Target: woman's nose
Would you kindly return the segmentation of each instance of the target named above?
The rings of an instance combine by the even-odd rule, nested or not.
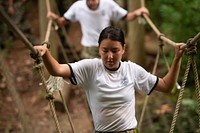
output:
[[[108,53],[108,58],[113,58],[113,53],[111,52]]]

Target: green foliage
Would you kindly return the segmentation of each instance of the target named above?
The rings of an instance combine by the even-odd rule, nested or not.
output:
[[[150,11],[150,17],[153,22],[160,31],[162,33],[167,37],[172,40],[176,42],[187,42],[187,40],[193,37],[198,33],[200,32],[200,23],[199,25],[200,19],[200,0],[175,0],[177,1],[171,0],[160,0],[152,1],[154,0],[150,0],[145,2],[147,7]],[[183,59],[180,74],[179,80],[181,80],[182,82],[183,76],[185,71],[188,58],[187,57],[189,56],[184,56]],[[192,69],[191,68],[188,78],[187,84],[190,85],[194,86],[194,78]],[[195,60],[197,64],[197,69],[199,65],[200,67],[200,62],[199,58],[200,54],[196,54],[195,56]],[[171,53],[168,58],[171,62],[174,53]],[[197,53],[199,53],[200,45],[200,40],[197,45],[198,51]],[[151,27],[147,27],[149,31],[149,29]],[[198,70],[198,73],[200,73],[200,70]]]
[[[159,30],[162,33],[168,38],[175,42],[187,42],[187,40],[193,37],[200,32],[200,0],[148,0],[146,2],[146,6],[150,11],[150,17],[153,22]],[[197,111],[198,109],[198,101],[193,98],[194,97],[196,98],[195,90],[194,75],[193,69],[191,64],[189,74],[187,79],[186,86],[187,87],[184,95],[187,95],[183,99],[181,104],[182,104],[180,112],[178,119],[176,123],[176,127],[175,132],[197,132],[198,125],[197,124],[199,120]],[[185,54],[183,57],[181,68],[179,76],[179,84],[181,85],[183,81],[183,77],[185,72],[188,59],[188,55]],[[196,62],[198,74],[200,75],[200,48],[200,39],[197,44],[197,53],[194,57],[194,61]],[[170,65],[174,56],[174,52],[171,52],[168,57],[167,56]],[[145,29],[152,30],[148,25]],[[160,123],[157,127],[163,127]],[[165,74],[167,70],[166,69]]]
[[[157,1],[149,0],[151,1],[147,1],[146,5],[147,7],[150,11],[150,17],[155,24],[161,32],[165,34],[167,37],[170,36],[172,40],[176,40],[177,42],[182,41],[187,41],[188,38],[192,37],[197,34],[200,30],[200,24],[199,26],[200,18],[200,13],[199,15],[200,9],[200,0],[175,0],[177,1],[171,0],[155,0]]]

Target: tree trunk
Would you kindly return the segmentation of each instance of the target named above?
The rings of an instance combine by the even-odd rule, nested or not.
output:
[[[145,61],[145,57],[144,42],[144,27],[143,25],[138,23],[138,17],[137,19],[133,21],[128,23],[128,43],[129,55],[128,59],[142,66],[144,66]],[[137,9],[141,6],[140,1],[141,0],[129,0],[128,3],[128,9],[129,11],[133,11]]]

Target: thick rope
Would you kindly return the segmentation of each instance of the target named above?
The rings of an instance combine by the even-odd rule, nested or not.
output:
[[[44,77],[42,73],[41,67],[39,67],[40,66],[42,65],[40,64],[42,59],[41,59],[39,54],[38,53],[33,47],[31,43],[22,32],[16,25],[16,24],[12,22],[12,21],[2,9],[0,6],[0,14],[1,18],[5,21],[8,26],[9,24],[9,26],[13,32],[17,34],[19,37],[24,43],[31,52],[34,57],[35,55],[35,58],[37,58],[35,63],[40,65],[38,66],[38,69],[37,69],[41,77],[44,87],[47,88],[46,86]],[[58,122],[57,121],[57,117],[54,112],[56,111],[52,110],[51,110],[56,124],[56,128],[58,133],[61,133]],[[53,101],[51,100],[49,100],[51,106],[52,106],[51,102]],[[52,109],[54,108],[52,107],[51,107]]]
[[[188,60],[185,73],[184,76],[184,77],[180,93],[179,92],[179,96],[177,102],[175,111],[172,122],[171,127],[169,132],[172,133],[173,133],[175,126],[178,115],[178,114],[180,107],[181,102],[183,95],[185,86],[187,79],[191,64],[192,64],[194,73],[195,84],[197,97],[198,99],[198,107],[199,123],[199,131],[200,129],[200,100],[199,83],[197,70],[196,63],[194,60],[194,56],[197,52],[196,50],[196,46],[195,45],[190,43],[192,41],[188,41],[189,43],[187,44],[188,48],[187,49],[189,50],[187,50]],[[193,42],[191,43],[195,43],[198,39],[196,37],[193,39],[192,40]],[[199,37],[199,33],[197,36]],[[195,47],[195,48],[191,48],[191,47]],[[195,41],[193,40],[195,39]]]
[[[5,12],[1,6],[0,7],[0,12],[1,20],[5,22],[8,26],[19,38],[31,52],[32,53],[36,54],[36,50],[33,48],[31,43],[22,32],[17,26],[14,22],[13,24],[13,22]]]
[[[143,14],[143,16],[148,23],[157,35],[159,38],[160,39],[164,42],[173,46],[174,48],[176,45],[176,43],[169,39],[164,36],[163,37],[163,33],[162,35],[161,33],[154,24],[149,17],[145,14]],[[186,47],[186,43],[185,45],[182,47]]]
[[[146,109],[149,97],[148,95],[144,97],[146,98],[145,99],[141,114],[140,119],[138,125],[138,130],[141,131],[142,123],[144,118],[144,114]],[[156,57],[156,61],[155,61],[153,69],[152,74],[156,74],[155,73],[157,69],[158,63],[160,56],[160,49],[158,49]]]
[[[200,91],[199,82],[197,69],[196,62],[195,63],[194,59],[192,59],[192,63],[194,75],[195,83],[197,97],[198,103],[198,108],[199,122],[199,133],[200,131]]]
[[[55,25],[53,26],[55,27],[59,27],[55,24],[57,23],[53,23],[53,20],[51,19],[49,19],[48,23],[47,30],[45,38],[45,41],[48,42],[50,37],[50,31],[53,24]],[[69,62],[69,60],[65,53],[64,48],[62,44],[60,44],[61,50],[64,58],[66,62]],[[46,0],[47,12],[50,12],[50,4],[49,0]]]
[[[63,105],[65,110],[67,114],[67,115],[70,125],[72,128],[73,133],[76,133],[74,126],[74,125],[71,118],[69,114],[70,114],[68,109],[66,105],[66,103],[62,94],[60,90],[59,93],[63,102]]]
[[[160,44],[159,47],[160,45],[159,49],[160,47],[160,53],[163,58],[164,58],[166,66],[168,69],[169,72],[169,66],[166,56],[164,52],[164,48],[163,47],[164,45],[162,40],[159,40]],[[166,117],[165,118],[163,113],[161,117],[163,123],[165,124],[166,128],[169,128]],[[159,100],[157,101],[161,103]],[[178,84],[177,82],[176,84]]]
[[[194,69],[196,69],[196,66],[194,60],[193,62],[193,57],[189,57],[188,64],[187,68],[185,72],[184,81],[181,88],[182,88],[179,94],[179,96],[176,107],[174,116],[173,117],[172,125],[171,126],[170,133],[172,133],[174,129],[176,120],[177,118],[178,113],[184,90],[186,80],[188,75],[191,62],[192,59],[193,70]],[[143,14],[143,16],[154,31],[156,33],[160,40],[162,40],[162,41],[171,45],[175,47],[176,43],[172,41],[164,36],[160,32],[153,23],[150,19],[146,14]],[[199,86],[198,75],[197,70],[194,70],[195,75],[197,75],[194,77],[198,79],[195,79],[195,83],[196,89],[198,99],[198,103],[199,109],[198,107],[199,115],[200,115],[200,91]],[[191,42],[193,43],[197,41],[200,37],[200,33],[198,33],[193,39]],[[199,117],[199,131],[200,129],[200,116]],[[183,47],[187,47],[186,43],[185,45],[184,43]],[[176,82],[177,88],[179,88],[179,86]],[[167,66],[169,65],[167,64],[166,64]]]
[[[198,110],[199,116],[200,117],[200,97],[199,90],[200,92],[199,85],[198,76],[195,63],[193,60],[193,57],[189,57],[188,63],[187,66],[185,73],[185,74],[182,86],[181,88],[182,88],[179,94],[179,95],[175,111],[172,122],[170,130],[170,133],[173,133],[174,128],[180,106],[180,105],[184,91],[185,85],[187,78],[191,62],[192,59],[192,61],[193,68],[195,72],[194,72],[196,76],[194,77],[197,78],[195,81],[196,90],[198,99],[198,108],[199,106]],[[167,38],[163,36],[153,23],[150,19],[146,14],[143,14],[143,16],[146,20],[157,35],[160,39],[161,40],[162,40],[167,43],[175,47],[176,43]],[[200,32],[192,39],[193,40],[189,42],[192,44],[194,44],[200,37]],[[199,119],[199,131],[200,129],[200,118]],[[186,47],[187,46],[186,44],[182,47]]]
[[[167,68],[169,71],[169,67],[170,68],[165,55],[163,49],[163,45],[164,47],[163,41],[159,39],[160,44],[159,45],[159,50],[158,48],[156,59],[152,73],[152,74],[156,74],[155,73],[157,69],[158,63],[160,56],[161,54],[163,57]],[[140,131],[144,115],[147,104],[149,97],[150,96],[146,96],[145,99],[141,115],[140,120],[138,126],[139,131]],[[177,82],[176,84],[177,88],[181,89],[180,88],[180,86]]]
[[[138,23],[141,24],[145,25],[146,23],[145,19],[141,16],[140,16],[136,19],[138,19]],[[141,7],[145,7],[145,3],[144,0],[141,0],[141,4],[140,2],[141,6]]]
[[[199,38],[200,40],[200,31],[193,39],[189,39],[189,45],[191,45],[191,47],[195,47],[196,48],[188,52],[190,53],[187,54],[191,54],[191,57],[193,70],[195,82],[196,94],[197,95],[198,107],[199,123],[199,133],[200,131],[200,89],[198,75],[196,62],[194,60],[194,54],[198,53],[197,52],[196,43],[197,45],[196,41],[197,42]],[[189,47],[190,49],[190,46]]]
[[[52,22],[51,18],[48,22],[47,31],[46,30],[45,40],[43,41],[48,42],[50,37],[50,31],[52,26]]]
[[[73,132],[74,133],[76,133],[75,130],[74,126],[72,121],[67,107],[65,101],[61,92],[60,90],[59,92],[60,96],[65,110],[68,117],[68,118],[71,128]],[[53,20],[51,18],[48,23],[47,32],[46,31],[45,41],[49,42],[47,41],[49,41],[50,33],[50,28],[51,30]],[[61,49],[65,60],[67,62],[69,62],[69,60],[65,53],[64,48],[62,44],[60,44]],[[49,0],[46,0],[47,10],[47,12],[50,12],[51,8],[50,10],[50,4]]]
[[[50,107],[54,120],[56,127],[56,129],[57,133],[61,133],[61,131],[57,116],[55,110],[55,108],[52,94],[49,93],[48,90],[47,86],[45,80],[46,82],[43,71],[42,70],[42,66],[43,66],[41,62],[42,60],[40,56],[37,56],[35,63],[35,68],[38,68],[36,69],[40,75],[42,82],[42,84],[45,89],[47,94],[48,94],[47,99],[49,102]]]
[[[192,38],[189,43],[193,45],[200,39],[200,32],[196,35],[194,35],[196,36]]]
[[[176,122],[178,115],[179,110],[181,103],[184,91],[185,86],[187,79],[190,68],[191,62],[190,56],[187,63],[187,65],[186,70],[184,76],[181,88],[179,94],[175,110],[173,118],[171,125],[171,127],[169,133],[173,133]]]

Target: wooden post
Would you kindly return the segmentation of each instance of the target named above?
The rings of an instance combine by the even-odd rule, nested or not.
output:
[[[145,61],[145,57],[144,42],[144,26],[141,24],[139,24],[137,19],[133,21],[128,23],[128,43],[129,55],[128,59],[142,66],[144,66]],[[140,5],[140,0],[129,0],[128,3],[128,10],[131,11],[135,10],[139,8],[141,4]]]

